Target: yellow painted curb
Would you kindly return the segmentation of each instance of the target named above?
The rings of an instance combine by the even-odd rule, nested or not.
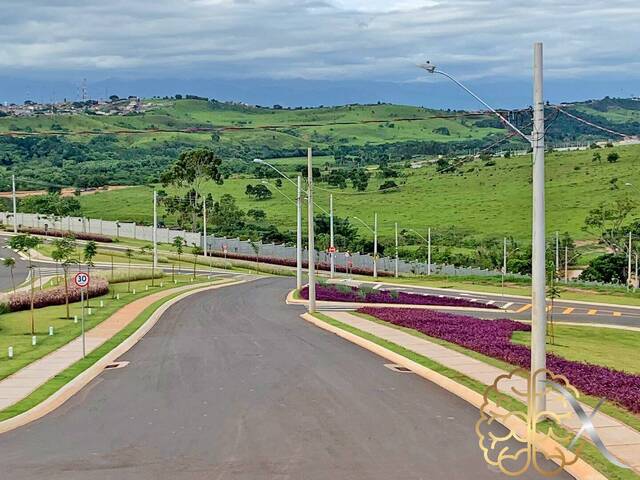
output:
[[[0,434],[13,430],[41,418],[61,406],[102,372],[107,365],[128,351],[149,332],[169,307],[189,296],[205,291],[245,283],[253,280],[247,279],[202,287],[189,290],[167,301],[155,310],[145,323],[120,344],[53,394],[29,410],[9,419],[0,422]]]
[[[447,377],[366,339],[335,326],[329,324],[307,313],[301,315],[302,318],[318,327],[335,334],[392,362],[407,368],[427,380],[454,394],[479,409],[483,405],[484,400],[482,395],[454,381]],[[608,479],[581,458],[573,465],[565,466],[565,471],[578,480],[606,480]],[[573,454],[551,438],[547,438],[536,446],[544,453],[555,454],[560,451],[568,458],[572,458]],[[526,436],[527,427],[526,423],[512,415],[507,421],[501,422],[504,426],[521,435]],[[496,406],[494,402],[490,402],[490,408],[496,413],[507,413],[502,407]]]

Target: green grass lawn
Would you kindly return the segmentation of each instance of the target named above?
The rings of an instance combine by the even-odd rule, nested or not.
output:
[[[358,194],[350,187],[345,190],[330,188],[325,184],[316,184],[315,201],[327,210],[329,193],[333,193],[336,216],[357,216],[372,223],[374,210],[378,212],[381,241],[391,241],[395,221],[402,228],[413,228],[423,233],[429,225],[434,230],[452,226],[478,235],[509,236],[524,240],[530,238],[531,224],[531,160],[528,155],[509,158],[498,158],[494,167],[486,167],[478,160],[463,166],[461,175],[437,174],[434,167],[403,171],[407,176],[396,181],[403,186],[398,192],[380,193],[376,191],[382,179],[372,178],[368,190],[363,194]],[[591,235],[581,229],[587,212],[603,200],[610,200],[628,195],[638,197],[637,192],[623,185],[627,182],[640,184],[640,146],[615,147],[621,158],[618,163],[610,164],[605,161],[600,165],[591,161],[592,151],[550,153],[547,157],[547,229],[550,235],[553,231],[568,232],[576,239],[591,240]],[[140,186],[126,189],[84,196],[80,198],[85,215],[93,218],[150,223],[152,214],[152,188]],[[285,229],[295,229],[295,207],[272,187],[273,199],[256,201],[244,195],[246,185],[260,183],[259,179],[241,178],[230,178],[222,185],[209,184],[206,188],[216,199],[225,193],[233,195],[242,209],[256,208],[265,210],[270,221]],[[282,192],[291,197],[295,196],[294,186],[284,181]],[[159,215],[170,224],[173,220],[161,208]],[[364,236],[371,234],[363,227],[359,227]],[[618,189],[612,187],[611,180],[616,178]]]
[[[70,319],[65,319],[65,305],[47,307],[35,310],[35,322],[38,345],[32,348],[31,342],[30,321],[30,311],[14,312],[0,315],[0,379],[4,378],[28,364],[67,343],[80,335],[81,331],[80,321],[76,324],[73,320],[74,315],[81,316],[80,302],[70,304]],[[183,285],[194,284],[207,281],[206,277],[198,277],[194,283],[189,275],[180,275],[176,276],[177,284],[172,283],[169,277],[161,280],[156,280],[156,287],[149,287],[148,292],[145,287],[151,284],[150,280],[135,281],[131,283],[131,293],[126,282],[110,285],[110,292],[106,295],[89,300],[94,314],[85,316],[85,326],[87,330],[97,325],[127,303],[155,292]],[[8,346],[14,346],[14,356],[13,360],[8,359]],[[53,326],[55,333],[52,337],[48,335],[49,326]],[[98,307],[101,299],[104,303],[104,308]],[[116,294],[120,294],[120,300],[114,298]],[[164,283],[163,288],[159,286],[160,281]]]

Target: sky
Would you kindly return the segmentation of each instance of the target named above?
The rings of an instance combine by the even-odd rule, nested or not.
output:
[[[98,98],[109,94],[150,96],[189,93],[259,104],[308,105],[382,101],[455,108],[475,108],[478,104],[445,78],[430,75],[415,66],[427,59],[477,90],[498,106],[527,106],[531,99],[532,43],[544,41],[546,97],[552,101],[569,101],[600,97],[640,95],[640,8],[635,0],[539,0],[535,2],[515,0],[81,0],[1,0],[0,5],[0,101],[22,101],[28,96],[40,101],[78,97],[78,87],[86,77],[90,97]]]

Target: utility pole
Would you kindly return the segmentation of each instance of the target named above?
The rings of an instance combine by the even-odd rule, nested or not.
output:
[[[638,256],[636,253],[635,258],[635,275],[634,292],[637,287],[635,286],[639,284],[638,279]]]
[[[378,279],[377,270],[377,263],[378,251],[377,244],[378,244],[377,237],[378,239],[377,230],[377,213],[374,213],[374,256],[373,271],[373,275],[374,279]]]
[[[203,202],[203,237],[204,235],[203,250],[204,256],[207,257],[207,220],[206,201],[206,196]]]
[[[565,254],[564,263],[564,279],[565,283],[568,283],[568,245],[565,245],[565,251],[564,256]]]
[[[308,291],[308,313],[314,313],[316,309],[315,280],[315,257],[314,234],[313,196],[312,157],[312,150],[310,146],[308,149],[308,180],[307,178],[308,191],[307,195],[308,199],[308,274],[309,278]]]
[[[555,233],[555,267],[556,275],[559,275],[560,271],[559,249],[559,233],[557,230]]]
[[[16,197],[15,176],[16,175],[12,175],[12,195],[13,217],[13,230],[14,234],[17,234],[18,230],[17,229],[17,216]]]
[[[502,296],[504,296],[504,285],[505,277],[507,269],[507,239],[505,236],[503,239],[503,257],[502,278]]]
[[[154,188],[153,195],[153,222],[152,233],[153,253],[152,268],[153,266],[152,277],[152,287],[154,284],[155,278],[155,271],[158,267],[157,242],[157,192]]]
[[[297,226],[296,249],[296,257],[297,261],[296,266],[296,287],[298,291],[302,289],[302,201],[301,184],[302,174],[299,172],[297,180],[297,195],[296,199],[297,215]]]
[[[333,279],[335,271],[335,263],[334,242],[334,222],[333,199],[333,194],[330,194],[330,278]]]
[[[398,261],[399,263],[399,256],[398,245],[399,247],[398,240],[398,225],[396,221],[395,226],[395,278],[398,278],[399,274],[398,268],[399,266]]]
[[[532,237],[532,292],[531,373],[537,395],[534,400],[534,405],[530,405],[537,414],[546,410],[546,375],[538,372],[546,368],[546,283],[545,260],[545,179],[544,110],[543,87],[543,48],[542,43],[534,43],[534,93],[533,104],[534,108],[533,117],[534,122],[531,139],[533,154],[533,214]]]
[[[630,285],[632,281],[632,272],[631,274],[632,266],[632,234],[633,233],[629,232],[628,251],[628,261],[627,290],[631,289],[630,288]]]
[[[427,266],[427,275],[431,276],[431,229],[429,226],[428,231],[428,247]]]

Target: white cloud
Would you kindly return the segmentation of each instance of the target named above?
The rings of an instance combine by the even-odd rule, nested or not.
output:
[[[640,13],[636,0],[618,0],[606,3],[600,0],[531,1],[513,0],[190,0],[82,0],[3,0],[0,10],[0,67],[5,72],[40,72],[96,69],[111,74],[123,73],[145,77],[161,72],[204,78],[208,76],[334,79],[354,78],[411,81],[422,77],[413,64],[428,58],[463,78],[522,78],[530,76],[532,43],[537,40],[545,41],[547,74],[552,77],[577,78],[614,72],[637,77]]]

